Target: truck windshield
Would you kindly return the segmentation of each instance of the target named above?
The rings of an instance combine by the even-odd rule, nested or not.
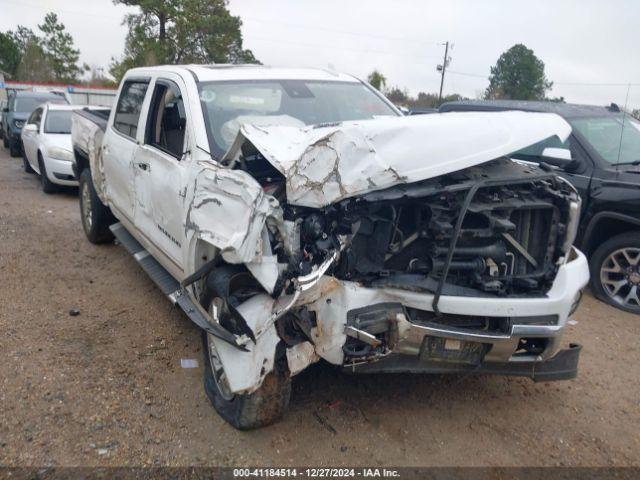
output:
[[[44,133],[59,134],[71,134],[71,124],[72,110],[49,110],[46,117],[44,129]]]
[[[620,164],[630,164],[640,160],[640,123],[629,116],[612,115],[608,116],[570,119],[569,122],[576,131],[580,132],[605,161],[613,165]]]
[[[358,82],[283,80],[267,80],[263,81],[231,81],[200,83],[200,98],[208,130],[209,139],[214,156],[221,157],[234,140],[241,124],[248,123],[261,126],[276,125],[300,127],[331,122],[371,119],[381,116],[398,116],[397,112],[379,96],[366,86]]]

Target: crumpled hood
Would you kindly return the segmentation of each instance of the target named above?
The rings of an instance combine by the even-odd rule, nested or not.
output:
[[[346,198],[404,183],[411,183],[439,176],[497,159],[555,135],[564,142],[571,132],[571,126],[557,114],[509,111],[505,112],[461,112],[385,118],[300,128],[287,126],[259,126],[243,123],[234,142],[222,162],[232,161],[238,157],[242,145],[248,140],[286,177],[287,202],[291,204],[319,208]]]

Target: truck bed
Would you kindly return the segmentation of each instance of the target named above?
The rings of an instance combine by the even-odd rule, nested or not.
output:
[[[86,118],[99,126],[104,130],[105,130],[111,110],[109,108],[101,107],[92,108],[88,107],[76,111],[77,114]]]
[[[110,109],[102,107],[91,108],[87,107],[74,111],[72,118],[72,142],[74,150],[78,151],[88,158],[92,149],[89,145],[95,138],[98,131],[105,131],[110,113]]]

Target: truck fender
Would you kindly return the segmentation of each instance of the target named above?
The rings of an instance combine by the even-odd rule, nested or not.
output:
[[[265,255],[269,256],[271,252],[268,236],[265,228],[267,217],[278,216],[280,208],[276,199],[265,194],[259,184],[248,173],[238,170],[230,170],[207,164],[197,174],[191,192],[187,192],[187,210],[185,224],[185,238],[199,238],[215,247],[219,252],[225,262],[233,264],[256,264],[253,268],[258,276],[265,277],[272,276],[275,265],[265,268],[271,272],[265,276],[260,274],[258,264],[264,263],[270,265],[274,262],[261,260]]]
[[[601,222],[607,220],[611,220],[622,223],[625,223],[633,227],[628,230],[640,228],[640,219],[632,216],[615,212],[603,211],[604,212],[599,212],[593,216],[589,222],[584,234],[581,244],[582,250],[585,252],[591,252],[594,246],[593,243],[598,235],[598,227]]]
[[[256,341],[244,344],[248,351],[241,351],[226,342],[215,337],[212,339],[228,380],[231,391],[238,394],[246,394],[251,393],[260,387],[266,375],[270,373],[274,368],[276,353],[276,348],[280,340],[274,324],[271,320],[272,312],[275,306],[275,300],[267,294],[260,294],[252,297],[241,304],[237,308],[238,312],[244,317],[250,329],[255,333]]]

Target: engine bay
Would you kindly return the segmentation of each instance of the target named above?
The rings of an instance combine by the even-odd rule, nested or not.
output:
[[[540,168],[517,163],[505,158],[422,182],[406,184],[347,199],[319,210],[286,204],[285,178],[257,153],[244,159],[239,167],[248,170],[261,184],[265,192],[274,195],[282,206],[284,219],[290,239],[282,239],[274,228],[270,233],[271,246],[279,262],[287,265],[281,286],[286,287],[288,279],[309,273],[336,250],[341,252],[337,261],[327,273],[339,279],[359,282],[367,286],[408,289],[435,292],[444,275],[442,293],[453,295],[494,296],[544,295],[555,276],[570,222],[570,204],[579,200],[572,187]],[[464,210],[463,219],[457,231],[456,226],[468,193],[475,186],[477,190]],[[454,238],[456,247],[449,253]]]

